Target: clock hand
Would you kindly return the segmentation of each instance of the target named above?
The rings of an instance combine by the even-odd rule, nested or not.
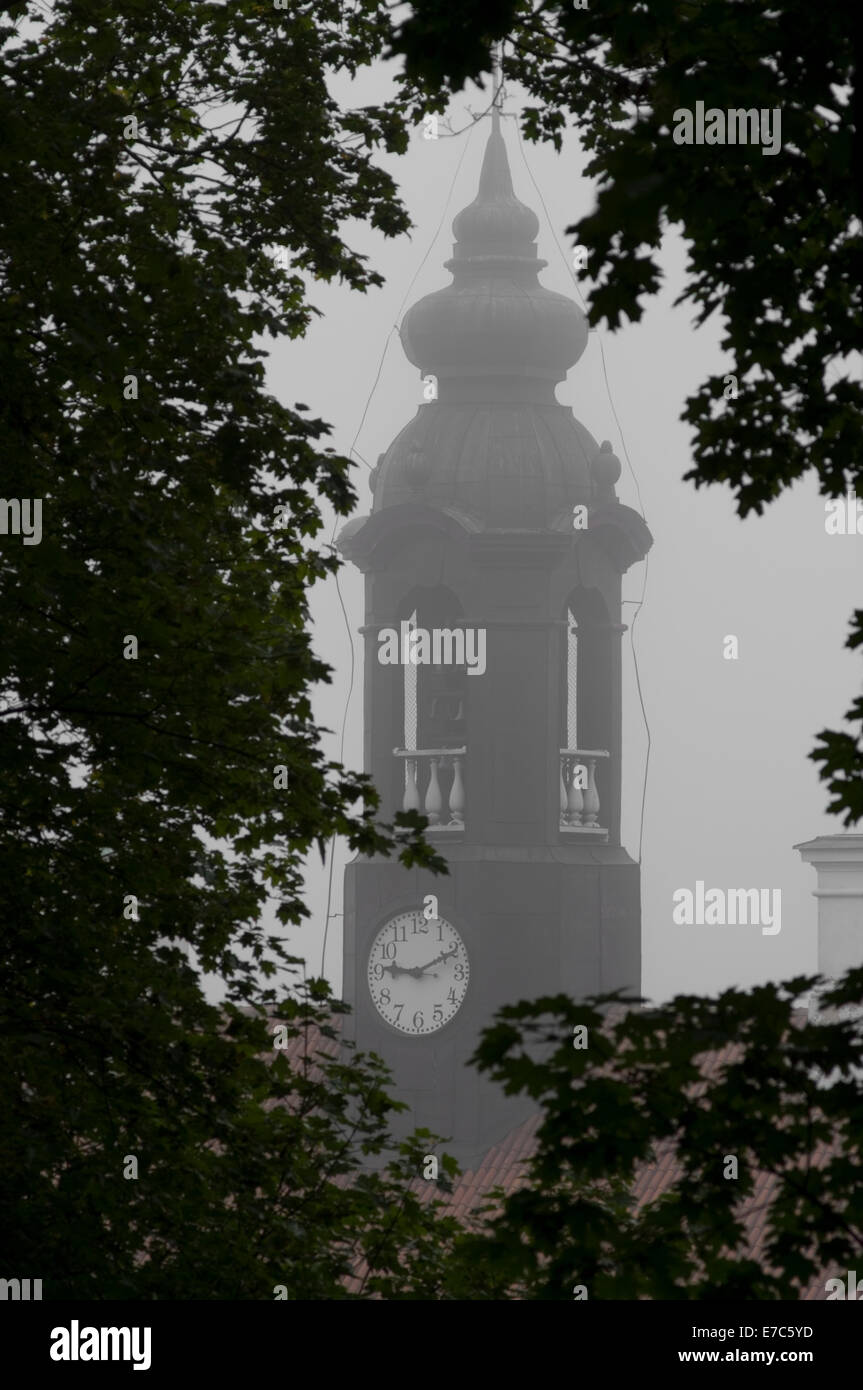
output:
[[[401,967],[396,962],[382,966],[383,971],[389,971],[393,980],[397,975],[406,976],[412,976],[415,978],[422,978],[424,970],[429,967]],[[429,963],[434,965],[434,962]]]
[[[409,975],[415,978],[421,978],[425,972],[438,962],[447,958],[457,952],[458,947],[453,947],[451,951],[443,953],[433,960],[422,966],[402,967],[395,961],[388,964],[382,965],[382,970],[390,972],[393,978],[397,975]]]
[[[401,967],[395,962],[381,966],[384,971],[389,971],[394,979],[397,973],[402,975],[415,973],[414,969],[410,967]]]
[[[422,967],[417,967],[411,972],[419,976],[425,971],[431,968],[431,966],[444,961],[457,954],[458,946],[456,945],[449,951],[442,953]]]
[[[438,963],[444,961],[457,954],[458,947],[454,946],[451,950],[442,953],[431,961],[422,966],[406,967],[401,966],[395,961],[382,965],[382,970],[390,973],[393,979],[398,975],[409,975],[415,978],[422,978],[425,972]],[[437,978],[436,975],[430,978]]]

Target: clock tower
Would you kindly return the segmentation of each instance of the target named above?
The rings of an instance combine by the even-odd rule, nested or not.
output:
[[[371,515],[351,520],[340,533],[340,550],[365,575],[364,670],[364,760],[388,814],[412,807],[429,818],[428,837],[448,863],[447,876],[406,869],[394,860],[357,858],[346,869],[344,911],[344,995],[353,1010],[344,1029],[360,1048],[380,1053],[394,1072],[396,1094],[410,1106],[403,1127],[425,1126],[450,1139],[445,1147],[470,1168],[530,1111],[465,1065],[483,1028],[502,1004],[564,991],[575,998],[619,987],[637,995],[641,986],[639,867],[621,845],[621,577],[652,545],[644,520],[615,497],[621,464],[556,398],[555,387],[585,353],[587,322],[575,302],[539,284],[538,219],[515,195],[496,108],[476,198],[453,221],[452,283],[414,304],[401,323],[401,345],[421,376],[422,402],[372,472]]]

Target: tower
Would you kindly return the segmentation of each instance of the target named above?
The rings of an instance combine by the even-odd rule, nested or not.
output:
[[[411,1108],[405,1126],[423,1125],[453,1140],[446,1147],[469,1166],[527,1113],[464,1064],[497,1007],[561,990],[577,997],[618,987],[636,995],[641,983],[639,868],[621,845],[621,575],[651,547],[644,520],[615,497],[620,464],[555,397],[555,388],[587,348],[588,326],[577,304],[539,284],[538,219],[515,195],[496,108],[476,198],[453,221],[452,284],[416,302],[401,323],[402,348],[423,377],[425,398],[373,470],[371,515],[350,521],[340,533],[340,551],[365,574],[364,760],[388,814],[413,807],[430,817],[428,836],[449,863],[446,878],[383,859],[356,859],[346,869],[344,915],[345,996],[353,1011],[346,1030],[360,1048],[380,1052],[395,1073],[397,1093]]]

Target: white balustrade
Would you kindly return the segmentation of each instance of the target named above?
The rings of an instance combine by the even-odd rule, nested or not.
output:
[[[420,799],[417,784],[417,764],[415,760],[408,760],[406,764],[406,771],[405,788],[403,800],[403,810],[420,810]]]
[[[596,764],[599,759],[606,759],[610,756],[608,750],[560,749],[560,828],[565,831],[585,835],[607,836],[608,831],[599,824],[600,800],[596,783]]]
[[[466,755],[466,748],[409,750],[395,748],[394,756],[405,760],[405,786],[403,800],[403,810],[417,810],[428,818],[428,832],[450,832],[464,830],[465,790],[463,776],[463,761]],[[445,798],[440,775],[444,775],[444,785],[448,784],[448,794]]]
[[[428,833],[464,830],[465,801],[464,766],[467,749],[396,749],[393,755],[405,761],[405,783],[402,809],[418,811],[428,817]],[[601,805],[596,779],[596,762],[610,757],[608,750],[584,749],[560,749],[560,829],[573,834],[607,838],[608,830],[600,824]]]

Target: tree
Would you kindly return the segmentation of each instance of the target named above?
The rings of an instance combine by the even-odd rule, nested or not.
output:
[[[443,100],[438,84],[411,76],[389,103],[345,111],[329,96],[328,78],[376,61],[393,37],[391,12],[381,3],[202,4],[189,0],[57,0],[50,10],[18,0],[0,22],[0,373],[0,448],[4,462],[0,549],[0,860],[5,930],[0,966],[0,1225],[8,1273],[44,1278],[46,1298],[267,1298],[418,1297],[469,1286],[477,1298],[501,1286],[496,1270],[459,1262],[469,1240],[408,1188],[435,1137],[416,1135],[383,1171],[362,1166],[388,1149],[386,1078],[376,1059],[333,1054],[331,1014],[340,1012],[319,981],[298,989],[284,942],[260,926],[264,898],[277,895],[282,924],[302,922],[301,861],[311,847],[341,833],[355,849],[442,869],[410,814],[382,825],[371,785],[321,756],[308,691],[330,673],[311,654],[307,586],[334,571],[336,558],[319,544],[324,500],[344,515],[353,503],[347,461],[324,444],[329,426],[264,391],[263,336],[301,335],[311,318],[305,280],[338,276],[360,292],[381,281],[342,236],[349,217],[395,236],[409,226],[391,179],[374,164],[374,150],[403,151],[418,111]],[[857,244],[848,237],[829,265],[840,277],[816,299],[833,312],[832,351],[857,312],[841,275]],[[267,1062],[277,1020],[283,1020],[299,1052]],[[218,972],[229,988],[223,1008],[206,1003],[201,972]],[[824,127],[825,178],[842,185],[833,132]],[[622,1210],[626,1190],[600,1180],[596,1198]],[[650,185],[630,200],[643,222],[652,207]],[[843,447],[857,439],[853,418],[833,431]],[[599,227],[591,266],[601,271]]]
[[[863,1250],[863,1009],[863,969],[856,969],[822,996],[838,1015],[829,1023],[802,1022],[793,1004],[814,982],[801,976],[785,985],[726,991],[713,1001],[680,995],[660,1009],[608,1010],[611,994],[579,1005],[559,995],[501,1009],[473,1059],[508,1091],[530,1095],[541,1109],[537,1148],[520,1191],[497,1199],[498,1210],[457,1244],[447,1267],[449,1289],[460,1296],[569,1300],[580,1285],[589,1299],[718,1300],[797,1299],[811,1281],[831,1269],[858,1269]],[[636,1210],[633,1189],[639,1168],[662,1154],[676,1159],[675,1181],[658,1197]],[[757,1191],[766,1231],[764,1259],[752,1258],[745,1218],[759,1173],[773,1175],[772,1186]],[[587,1026],[588,1047],[573,1048],[573,1028]]]
[[[362,853],[380,852],[441,869],[411,814],[384,825],[369,781],[323,759],[310,705],[310,684],[329,678],[306,633],[308,585],[334,571],[335,557],[317,543],[324,499],[342,514],[353,504],[347,460],[323,445],[329,426],[265,392],[262,336],[302,333],[312,315],[303,277],[340,278],[360,292],[381,280],[342,239],[345,219],[358,218],[393,236],[409,225],[390,178],[374,164],[375,149],[402,150],[408,138],[401,104],[342,111],[328,93],[328,75],[378,58],[387,28],[387,8],[369,2],[348,12],[334,0],[292,6],[60,0],[49,10],[24,0],[6,7],[0,34],[0,371],[4,533],[0,533],[0,850],[4,935],[0,974],[0,1224],[8,1266],[45,1278],[45,1297],[270,1297],[279,1283],[293,1296],[340,1297],[353,1254],[371,1263],[365,1293],[407,1234],[421,1247],[434,1217],[405,1191],[406,1149],[389,1175],[362,1175],[363,1156],[383,1150],[390,1106],[374,1059],[328,1060],[318,1083],[266,1064],[267,1016],[325,1022],[326,990],[298,996],[285,941],[260,925],[263,901],[274,894],[281,924],[302,922],[302,856],[337,833]],[[202,971],[223,976],[229,1001],[219,1010],[203,997]]]
[[[588,250],[590,321],[617,327],[624,316],[636,322],[661,283],[657,254],[665,227],[679,225],[690,251],[687,283],[678,301],[695,305],[698,325],[719,312],[737,393],[730,395],[726,375],[711,376],[687,402],[682,418],[694,428],[694,466],[685,476],[699,486],[726,482],[734,491],[740,516],[762,508],[811,469],[817,474],[822,494],[836,498],[852,487],[863,498],[863,395],[858,352],[863,334],[863,85],[863,32],[848,22],[844,0],[780,0],[768,6],[743,0],[655,0],[635,6],[626,0],[590,6],[552,0],[537,7],[528,0],[471,0],[455,9],[443,0],[416,0],[392,39],[411,79],[455,91],[489,71],[491,44],[504,40],[506,74],[525,88],[531,100],[522,118],[525,137],[560,143],[569,113],[575,116],[591,158],[586,171],[599,179],[597,207],[566,230]],[[851,826],[863,817],[863,698],[846,713],[856,732],[822,731],[812,755],[832,796],[828,808]],[[781,149],[771,154],[757,144],[680,144],[673,134],[685,132],[675,113],[695,110],[699,101],[705,109],[780,112]],[[847,646],[863,645],[863,608],[855,613]]]

